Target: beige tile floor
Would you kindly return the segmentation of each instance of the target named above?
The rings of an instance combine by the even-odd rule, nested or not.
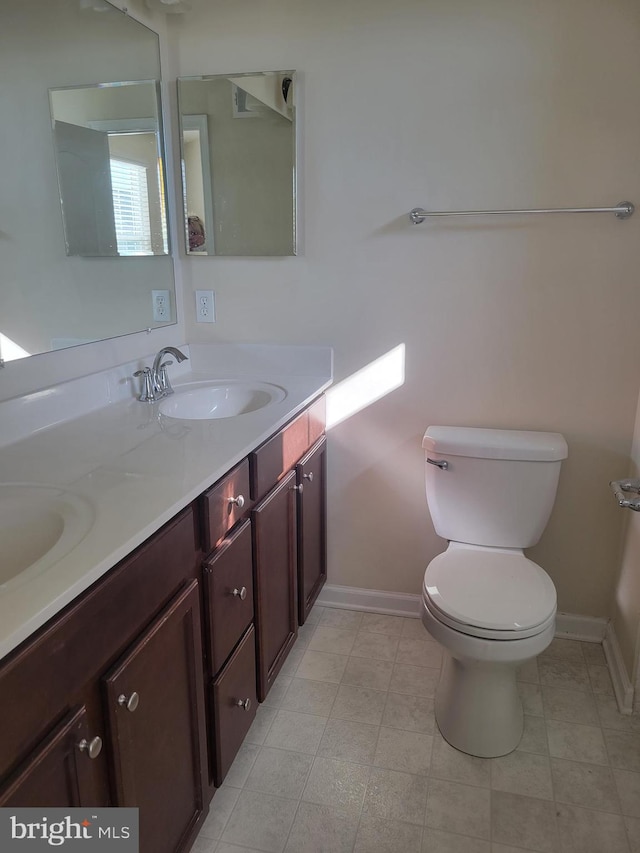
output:
[[[476,759],[453,750],[440,735],[434,720],[433,701],[442,654],[418,620],[315,607],[249,733],[196,841],[193,853],[246,853],[252,851],[299,853],[517,853],[522,850],[555,853],[640,853],[640,718],[619,715],[601,646],[556,638],[544,654],[519,672],[519,685],[525,709],[525,734],[516,752],[498,759]]]

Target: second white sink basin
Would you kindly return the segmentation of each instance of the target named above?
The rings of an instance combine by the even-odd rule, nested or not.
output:
[[[85,536],[93,524],[94,516],[90,505],[82,498],[55,486],[35,484],[0,483],[0,591],[26,581],[48,569],[69,553]]]
[[[287,396],[284,389],[271,383],[235,380],[231,381],[208,381],[188,383],[176,389],[174,394],[160,402],[159,410],[162,415],[173,418],[192,420],[218,419],[235,417],[258,410],[273,403],[282,401]]]

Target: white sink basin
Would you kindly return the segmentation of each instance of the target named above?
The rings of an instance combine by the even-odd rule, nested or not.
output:
[[[82,498],[55,486],[35,484],[0,483],[0,591],[16,586],[47,570],[73,549],[82,540],[93,524],[94,516],[90,505]]]
[[[237,381],[213,381],[188,383],[175,389],[175,393],[161,402],[159,408],[161,414],[167,417],[192,420],[231,418],[252,412],[284,399],[287,394],[284,389],[269,382]]]

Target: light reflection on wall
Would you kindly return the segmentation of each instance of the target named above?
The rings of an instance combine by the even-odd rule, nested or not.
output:
[[[405,344],[402,343],[329,389],[326,393],[327,414],[326,425],[327,430],[368,406],[402,385],[405,377]]]
[[[0,358],[6,362],[28,356],[31,354],[4,334],[0,333]]]

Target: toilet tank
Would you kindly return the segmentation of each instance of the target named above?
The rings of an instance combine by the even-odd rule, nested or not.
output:
[[[451,541],[494,547],[527,548],[537,543],[547,523],[554,503],[562,459],[567,457],[568,449],[565,439],[559,433],[438,426],[430,426],[424,436],[427,502],[437,535]]]

